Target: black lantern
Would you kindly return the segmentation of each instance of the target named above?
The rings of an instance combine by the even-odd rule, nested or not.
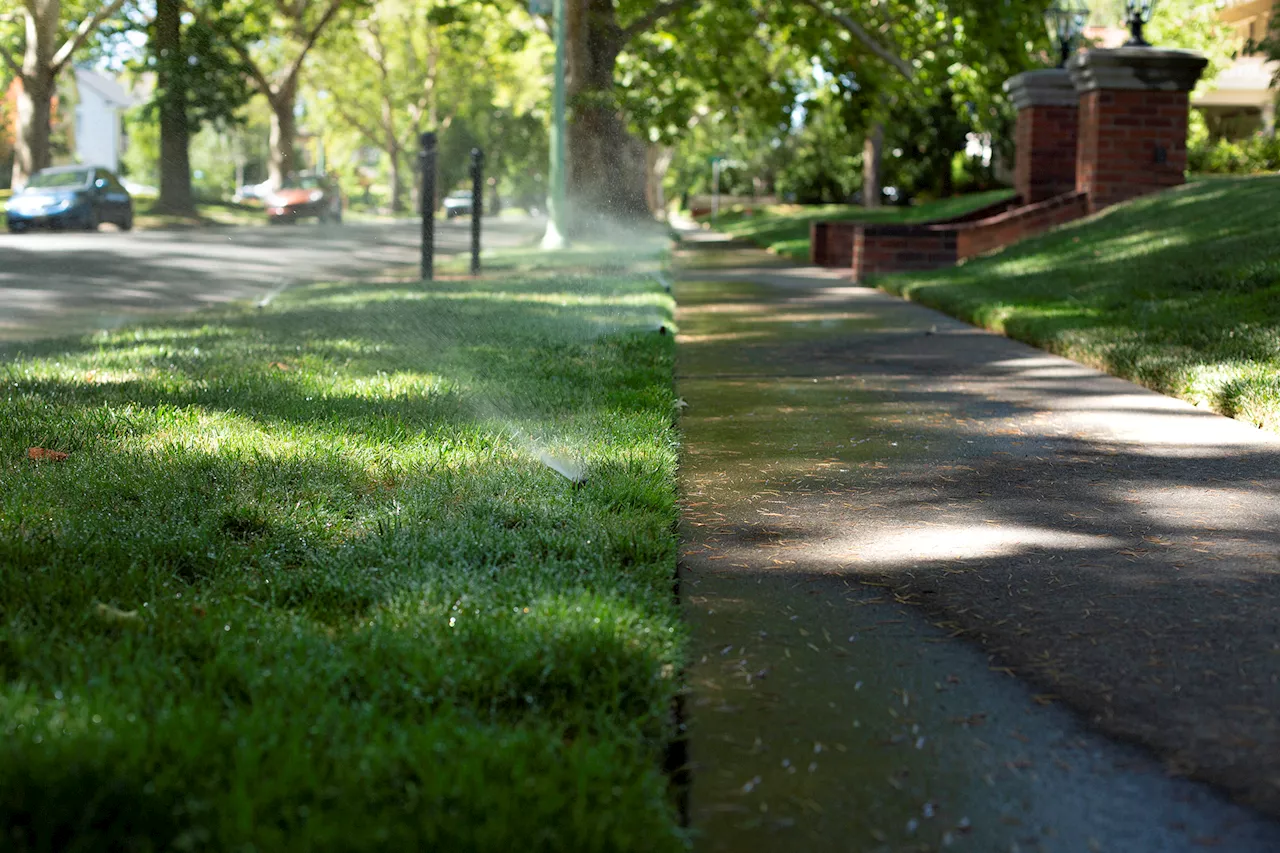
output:
[[[1151,47],[1150,43],[1143,38],[1143,28],[1152,18],[1157,0],[1125,0],[1125,22],[1130,27],[1131,37],[1124,47]]]
[[[1044,13],[1052,45],[1059,55],[1059,67],[1065,67],[1087,23],[1089,12],[1084,0],[1058,0]]]

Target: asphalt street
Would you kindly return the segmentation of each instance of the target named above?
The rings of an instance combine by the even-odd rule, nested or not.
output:
[[[410,275],[418,268],[420,222],[411,221],[220,228],[192,231],[163,231],[0,234],[0,344],[115,328],[150,314],[189,310],[239,300],[260,299],[294,282],[385,275]],[[544,226],[543,220],[524,218],[484,220],[484,249],[520,245],[536,237]],[[436,223],[436,253],[442,256],[468,251],[470,219]]]

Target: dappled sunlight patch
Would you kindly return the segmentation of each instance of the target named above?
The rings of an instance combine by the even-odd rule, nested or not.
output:
[[[1065,552],[1115,549],[1123,546],[1123,541],[1111,536],[1079,533],[1050,527],[1040,527],[993,519],[980,524],[941,524],[904,530],[890,530],[871,535],[861,535],[842,548],[836,545],[835,552],[850,563],[868,563],[884,569],[1011,556],[1039,551]]]
[[[719,343],[738,341],[769,340],[776,336],[773,332],[759,330],[757,331],[750,331],[715,333],[702,334],[686,333],[681,333],[679,337],[680,342],[686,344],[696,344]]]

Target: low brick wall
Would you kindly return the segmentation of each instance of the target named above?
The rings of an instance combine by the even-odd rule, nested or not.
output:
[[[854,233],[858,223],[854,221],[814,221],[810,227],[810,260],[812,265],[824,267],[844,267],[850,264],[853,255]]]
[[[817,267],[846,268],[853,266],[855,234],[859,228],[898,228],[925,229],[938,225],[951,225],[988,218],[1015,207],[1020,203],[1017,196],[973,210],[964,215],[919,225],[905,226],[874,225],[856,220],[814,221],[810,228],[810,262]]]
[[[961,225],[956,228],[958,260],[962,260],[996,250],[1082,217],[1088,213],[1089,205],[1088,194],[1081,192],[1069,192],[1036,204],[1020,207],[981,221]]]
[[[907,226],[851,224],[852,256],[849,268],[854,281],[861,281],[873,275],[945,268],[965,259],[999,249],[1084,216],[1089,212],[1089,196],[1076,190],[1036,204],[1015,207],[981,219]],[[832,240],[832,232],[827,232],[826,239]]]
[[[954,265],[958,261],[956,228],[948,225],[864,225],[855,229],[853,254],[851,268],[854,281],[861,281],[872,275],[902,271],[938,269]]]

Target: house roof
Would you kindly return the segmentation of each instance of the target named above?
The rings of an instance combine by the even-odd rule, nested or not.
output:
[[[116,107],[125,108],[134,106],[138,101],[124,89],[117,81],[89,68],[83,67],[76,67],[75,72],[77,83],[81,88],[91,90],[101,98]]]

